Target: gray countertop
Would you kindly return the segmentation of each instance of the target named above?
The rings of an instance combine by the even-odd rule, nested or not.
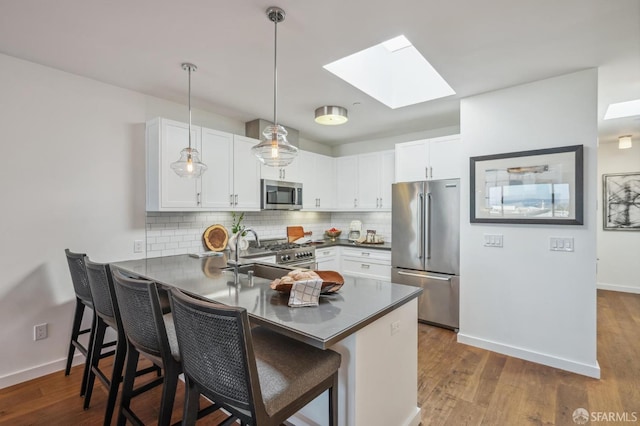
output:
[[[250,280],[247,275],[239,274],[239,285],[234,284],[235,277],[233,271],[221,269],[227,260],[223,257],[195,258],[184,255],[115,262],[113,266],[136,275],[155,281],[164,286],[180,288],[185,291],[223,304],[245,307],[253,322],[267,326],[277,331],[320,348],[325,349],[420,295],[420,288],[364,278],[345,277],[345,283],[338,293],[320,296],[320,305],[316,307],[304,307],[292,308],[288,306],[288,294],[282,294],[269,288],[270,280],[254,277]]]

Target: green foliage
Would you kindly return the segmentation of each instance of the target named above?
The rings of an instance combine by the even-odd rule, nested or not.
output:
[[[233,223],[232,226],[231,230],[233,234],[239,233],[239,232],[243,233],[240,235],[245,236],[246,233],[244,232],[245,226],[241,224],[245,213],[243,212],[237,216],[236,212],[232,212]]]

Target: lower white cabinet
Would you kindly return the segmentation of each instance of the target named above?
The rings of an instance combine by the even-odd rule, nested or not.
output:
[[[339,247],[327,247],[329,248],[316,249],[316,270],[328,270],[335,271],[339,272],[341,268],[340,259],[338,255]]]
[[[376,279],[390,281],[391,279],[391,252],[387,250],[354,248],[348,247],[342,247],[341,266],[341,271],[343,275]]]

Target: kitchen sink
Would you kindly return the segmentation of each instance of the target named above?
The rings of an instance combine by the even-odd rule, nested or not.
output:
[[[285,276],[292,269],[275,266],[262,264],[247,264],[245,265],[241,265],[238,269],[238,273],[242,274],[246,274],[250,271],[252,271],[254,276],[257,277],[272,280]],[[233,271],[236,269],[233,266],[226,268],[228,270]]]

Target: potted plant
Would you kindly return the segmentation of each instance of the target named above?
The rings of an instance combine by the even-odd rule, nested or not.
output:
[[[233,220],[231,229],[232,235],[228,242],[230,249],[235,251],[237,246],[241,250],[246,250],[248,247],[248,241],[242,237],[246,236],[245,227],[242,223],[245,213],[243,212],[238,215],[236,212],[232,212],[232,220]]]

